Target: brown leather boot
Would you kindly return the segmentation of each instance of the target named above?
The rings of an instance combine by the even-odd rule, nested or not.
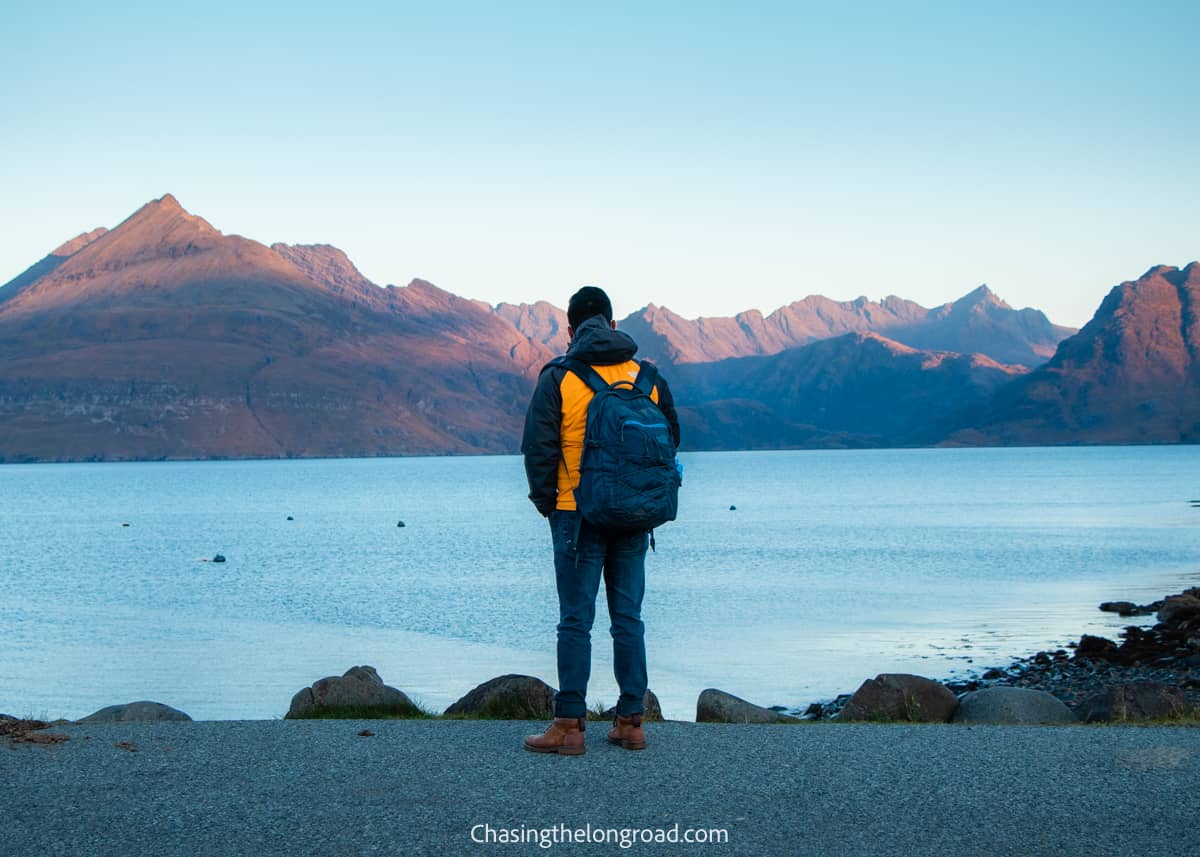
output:
[[[614,725],[608,734],[608,742],[620,746],[628,750],[640,750],[646,748],[646,741],[642,723],[642,714],[635,714],[628,717],[617,715],[614,719]]]
[[[536,753],[557,753],[561,755],[581,755],[585,753],[585,718],[560,718],[556,717],[543,734],[526,736],[524,744],[525,749]]]

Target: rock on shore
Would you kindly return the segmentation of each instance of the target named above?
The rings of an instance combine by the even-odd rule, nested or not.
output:
[[[1107,689],[1091,697],[1080,706],[1080,718],[1087,722],[1098,722],[1177,718],[1189,712],[1190,706],[1180,689],[1163,683],[1140,681]]]
[[[354,666],[341,677],[332,676],[320,679],[310,687],[301,689],[293,697],[285,719],[410,717],[421,716],[420,710],[402,691],[384,684],[373,666]]]
[[[191,721],[192,719],[188,714],[164,704],[152,701],[138,701],[125,704],[112,705],[101,709],[77,721],[81,723],[133,722],[178,721]]]
[[[931,723],[949,721],[958,705],[958,700],[951,691],[939,683],[925,677],[903,674],[880,674],[876,678],[866,680],[853,695],[836,717],[840,721],[898,721]]]
[[[643,722],[661,722],[664,720],[658,698],[649,688],[643,698]],[[614,705],[604,711],[601,716],[603,720],[610,721],[616,717],[616,706]]]
[[[1104,602],[1099,609],[1124,615],[1154,615],[1158,622],[1150,627],[1129,625],[1120,634],[1121,643],[1098,636],[1085,634],[1067,650],[1045,651],[1015,661],[1007,668],[989,668],[979,677],[950,683],[951,689],[963,694],[984,689],[1007,687],[1048,692],[1065,704],[1079,719],[1091,722],[1148,719],[1171,719],[1193,716],[1200,710],[1200,588],[1193,588],[1142,606],[1131,602]]]
[[[538,678],[526,675],[510,674],[489,680],[479,685],[445,709],[445,716],[470,716],[493,719],[545,719],[554,717],[554,689]]]
[[[703,690],[697,701],[696,722],[701,723],[705,722],[724,723],[753,723],[757,724],[798,722],[797,718],[766,708],[754,704],[728,693],[713,688]]]
[[[1047,692],[1011,686],[996,686],[970,692],[961,697],[958,708],[953,717],[953,723],[1025,725],[1076,723],[1079,719],[1061,700]]]

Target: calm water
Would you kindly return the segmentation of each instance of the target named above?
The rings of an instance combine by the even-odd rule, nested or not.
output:
[[[555,685],[554,626],[557,619],[548,527],[527,502],[519,457],[1,466],[0,476],[0,712],[78,718],[104,705],[150,697],[205,719],[279,717],[298,688],[359,663],[374,664],[385,680],[438,710],[489,677],[509,672],[535,674]],[[1200,447],[1138,447],[1115,448],[708,453],[687,455],[680,521],[659,530],[657,553],[649,556],[646,608],[651,680],[668,717],[691,719],[698,692],[713,685],[763,704],[797,706],[847,690],[880,671],[909,671],[938,677],[995,664],[1090,631],[1115,635],[1124,621],[1095,611],[1099,600],[1148,600],[1200,581],[1200,512],[1187,502],[1200,496]],[[606,621],[596,621],[592,701],[615,701]],[[201,561],[219,552],[229,559],[223,566]]]

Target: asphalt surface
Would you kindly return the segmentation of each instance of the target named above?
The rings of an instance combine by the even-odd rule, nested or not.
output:
[[[543,724],[487,721],[233,721],[185,723],[76,725],[53,729],[71,737],[63,744],[0,746],[0,853],[1,857],[231,855],[577,855],[660,854],[685,855],[1130,855],[1200,855],[1200,728],[839,725],[735,726],[684,723],[652,724],[647,751],[631,752],[605,744],[603,724],[590,724],[586,756],[540,756],[521,750],[522,736]],[[492,831],[584,831],[591,830],[677,829],[725,829],[727,842],[706,844],[561,843],[474,841]]]

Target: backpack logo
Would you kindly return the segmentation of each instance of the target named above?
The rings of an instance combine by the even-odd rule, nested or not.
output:
[[[577,508],[590,524],[616,531],[642,531],[651,530],[676,518],[681,474],[676,462],[676,448],[665,416],[651,397],[658,375],[656,368],[649,362],[643,361],[634,381],[620,380],[610,385],[589,365],[573,358],[563,357],[550,362],[574,373],[593,390],[593,397],[588,406],[579,482],[574,491]]]

